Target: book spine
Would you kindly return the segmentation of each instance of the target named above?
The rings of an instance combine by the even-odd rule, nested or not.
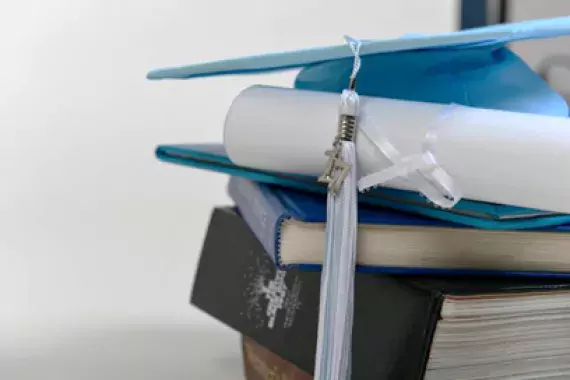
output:
[[[238,177],[231,177],[228,186],[228,193],[235,203],[240,213],[254,234],[274,261],[279,264],[280,237],[281,222],[287,213],[280,200],[273,195],[270,191],[254,182]]]
[[[246,336],[242,336],[242,348],[245,376],[247,380],[264,380],[268,379],[277,380],[313,380],[312,376],[298,367],[262,346]]]
[[[240,333],[251,338],[264,347],[313,376],[315,360],[320,291],[320,272],[295,269],[280,270],[269,257],[261,244],[241,217],[231,210],[218,208],[214,211],[206,237],[192,290],[191,304]],[[408,379],[417,380],[422,379],[426,358],[438,313],[433,293],[409,286],[405,280],[387,276],[358,274],[355,281],[355,310],[353,330],[352,369],[352,380],[383,379],[393,380]]]

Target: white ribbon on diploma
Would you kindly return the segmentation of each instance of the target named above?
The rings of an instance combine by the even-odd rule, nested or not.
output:
[[[424,140],[422,152],[414,155],[402,156],[398,149],[386,139],[374,140],[366,132],[364,127],[359,130],[359,138],[365,137],[392,165],[379,171],[364,176],[358,180],[358,187],[361,192],[366,191],[400,177],[405,179],[431,202],[442,208],[451,208],[461,200],[461,193],[453,179],[438,163],[430,148],[437,138],[437,126],[433,125],[429,130]],[[442,117],[447,117],[457,105],[452,105],[444,110]]]

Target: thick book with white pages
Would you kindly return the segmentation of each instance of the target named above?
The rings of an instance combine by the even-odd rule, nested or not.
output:
[[[352,380],[411,380],[570,379],[570,302],[569,283],[560,279],[487,277],[476,278],[459,276],[393,276],[358,272],[355,279],[355,304],[352,358]],[[314,369],[320,290],[320,272],[295,269],[279,270],[244,221],[232,209],[217,209],[213,212],[193,285],[191,301],[193,305],[240,333],[251,338],[305,372],[312,374]]]

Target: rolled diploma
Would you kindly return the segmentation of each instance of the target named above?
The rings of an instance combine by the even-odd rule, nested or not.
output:
[[[565,213],[570,213],[570,120],[564,118],[440,104],[367,97],[361,96],[356,144],[360,176],[379,171],[393,165],[369,140],[387,140],[404,156],[421,153],[429,130],[433,131],[429,147],[437,162],[453,179],[465,198]],[[229,158],[237,165],[260,169],[317,176],[321,174],[326,164],[325,150],[329,149],[337,132],[339,94],[263,86],[253,86],[241,92],[230,107],[225,121],[224,144]],[[407,190],[417,190],[414,184],[402,177],[385,183],[385,187]],[[363,138],[362,131],[371,139]]]

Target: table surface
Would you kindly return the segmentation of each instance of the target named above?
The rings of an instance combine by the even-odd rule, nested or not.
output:
[[[218,323],[203,325],[169,325],[136,323],[131,325],[68,326],[67,328],[58,327],[49,333],[35,334],[26,334],[25,340],[21,336],[12,338],[8,350],[3,350],[0,345],[0,371],[4,380],[57,380],[62,379],[105,380],[179,380],[198,379],[221,380],[244,380],[239,334]]]

